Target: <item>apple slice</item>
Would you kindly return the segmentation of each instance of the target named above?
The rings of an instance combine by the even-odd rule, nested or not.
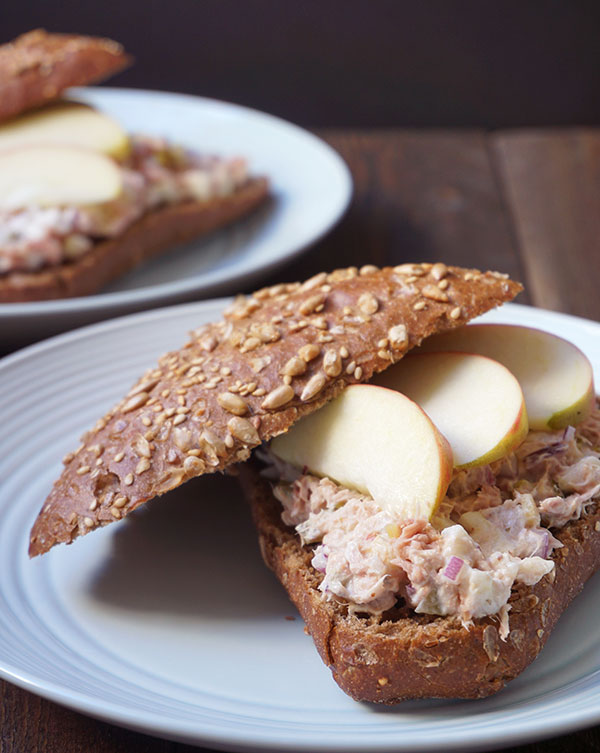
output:
[[[376,377],[375,383],[401,392],[420,405],[449,442],[453,450],[455,467],[461,468],[490,463],[502,457],[522,442],[528,431],[527,415],[522,391],[517,380],[508,369],[496,361],[480,355],[461,353],[429,353],[409,356]]]
[[[113,160],[97,152],[65,146],[29,146],[0,153],[0,206],[9,210],[32,205],[47,207],[100,204],[117,198],[122,190],[121,172]]]
[[[479,324],[468,326],[429,338],[423,344],[421,351],[451,350],[478,353],[493,358],[506,366],[519,379],[525,398],[530,428],[536,430],[556,430],[579,423],[592,409],[595,399],[593,369],[587,357],[573,344],[553,334],[524,326],[497,324]]]
[[[419,407],[400,393],[373,385],[351,385],[340,396],[316,412],[302,419],[286,433],[272,440],[271,450],[282,459],[300,468],[307,467],[314,475],[327,476],[343,485],[369,495],[383,508],[402,515],[404,519],[430,519],[444,496],[452,475],[452,454],[449,444]]]
[[[67,146],[80,147],[102,152],[117,159],[125,158],[129,150],[129,136],[115,120],[86,105],[74,102],[60,102],[42,108],[0,125],[0,151],[26,146],[58,144]]]

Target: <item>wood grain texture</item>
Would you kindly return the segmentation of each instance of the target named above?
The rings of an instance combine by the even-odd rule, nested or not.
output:
[[[499,270],[522,282],[524,275],[494,168],[489,157],[486,137],[483,131],[405,131],[376,130],[353,132],[338,130],[322,130],[317,132],[346,160],[352,172],[355,186],[354,196],[347,214],[337,228],[305,256],[285,271],[286,278],[293,279],[328,268],[368,262],[381,266],[410,262],[441,260],[448,264]],[[519,296],[519,302],[529,302],[526,292]],[[282,279],[281,272],[270,280]]]
[[[183,753],[188,750],[203,750],[190,748],[118,728],[61,707],[0,680],[0,753],[79,753]]]
[[[528,130],[500,133],[492,137],[492,147],[518,240],[532,302],[538,306],[600,320],[598,285],[600,278],[600,131],[588,129],[550,130]]]
[[[590,293],[598,282],[598,233],[600,190],[598,179],[600,131],[544,131],[501,134],[488,138],[483,132],[327,131],[318,133],[340,152],[350,166],[355,182],[355,195],[348,213],[338,227],[301,259],[269,278],[268,282],[306,278],[320,270],[370,262],[381,265],[434,258],[459,265],[501,269],[527,284],[533,303],[558,308],[600,320],[600,296]],[[0,680],[0,753],[198,753],[204,749],[163,741],[87,718]],[[546,741],[510,748],[511,753],[597,753],[600,749],[600,727]],[[565,248],[576,249],[577,264],[561,258],[557,249],[546,256],[541,240],[537,257],[532,255],[530,242],[524,249],[523,217],[530,217],[530,233],[540,238],[547,228],[563,228]],[[545,267],[545,276],[536,281],[538,268]],[[567,181],[568,191],[561,189],[562,181]],[[553,232],[545,232],[551,242]]]

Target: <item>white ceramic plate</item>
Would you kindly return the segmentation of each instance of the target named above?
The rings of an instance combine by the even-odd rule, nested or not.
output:
[[[240,106],[188,95],[118,88],[83,88],[70,90],[70,97],[85,101],[112,115],[129,131],[164,136],[198,151],[229,156],[247,157],[252,174],[270,176],[273,200],[250,217],[209,237],[152,260],[119,280],[99,294],[77,299],[0,305],[0,345],[14,347],[91,322],[161,305],[222,293],[235,293],[261,274],[286,262],[323,236],[339,219],[347,207],[352,191],[352,182],[347,166],[335,151],[312,134],[278,118]]]
[[[486,749],[556,734],[600,721],[600,577],[594,578],[561,620],[538,661],[497,696],[477,702],[413,702],[388,709],[353,702],[337,688],[279,584],[262,564],[249,516],[234,481],[220,476],[193,481],[128,518],[30,562],[26,554],[29,528],[61,467],[60,458],[159,354],[187,340],[186,331],[219,315],[224,300],[179,306],[111,321],[61,336],[13,355],[0,364],[0,411],[4,436],[0,458],[0,675],[15,684],[91,715],[163,737],[230,750],[341,751],[425,751]],[[533,325],[569,338],[589,355],[600,381],[600,324],[517,305],[507,305],[486,320]]]

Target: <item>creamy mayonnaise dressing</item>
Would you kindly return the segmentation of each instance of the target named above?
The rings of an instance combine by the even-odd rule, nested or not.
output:
[[[458,615],[467,626],[472,619],[494,614],[500,617],[502,636],[508,634],[508,600],[514,583],[533,585],[554,568],[551,552],[562,545],[549,531],[577,518],[600,492],[600,411],[598,407],[579,427],[553,432],[531,432],[517,450],[492,464],[457,472],[433,522],[401,519],[399,515],[382,510],[371,498],[335,484],[332,480],[303,474],[268,454],[268,475],[277,479],[273,492],[283,505],[282,520],[295,527],[304,544],[314,545],[313,567],[324,575],[319,587],[328,598],[344,601],[352,612],[382,613],[394,606],[400,597],[417,612],[442,615]]]

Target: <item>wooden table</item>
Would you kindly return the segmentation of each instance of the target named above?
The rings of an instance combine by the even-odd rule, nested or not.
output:
[[[572,129],[504,132],[489,134],[479,131],[324,131],[320,133],[348,162],[355,180],[355,194],[349,213],[327,238],[267,282],[305,278],[323,269],[370,263],[380,265],[429,260],[506,271],[527,286],[519,301],[600,321],[600,134],[599,130]],[[0,753],[191,753],[202,749],[156,739],[99,722],[49,702],[5,682],[0,682]],[[599,750],[600,727],[545,742],[512,749],[520,753]]]

